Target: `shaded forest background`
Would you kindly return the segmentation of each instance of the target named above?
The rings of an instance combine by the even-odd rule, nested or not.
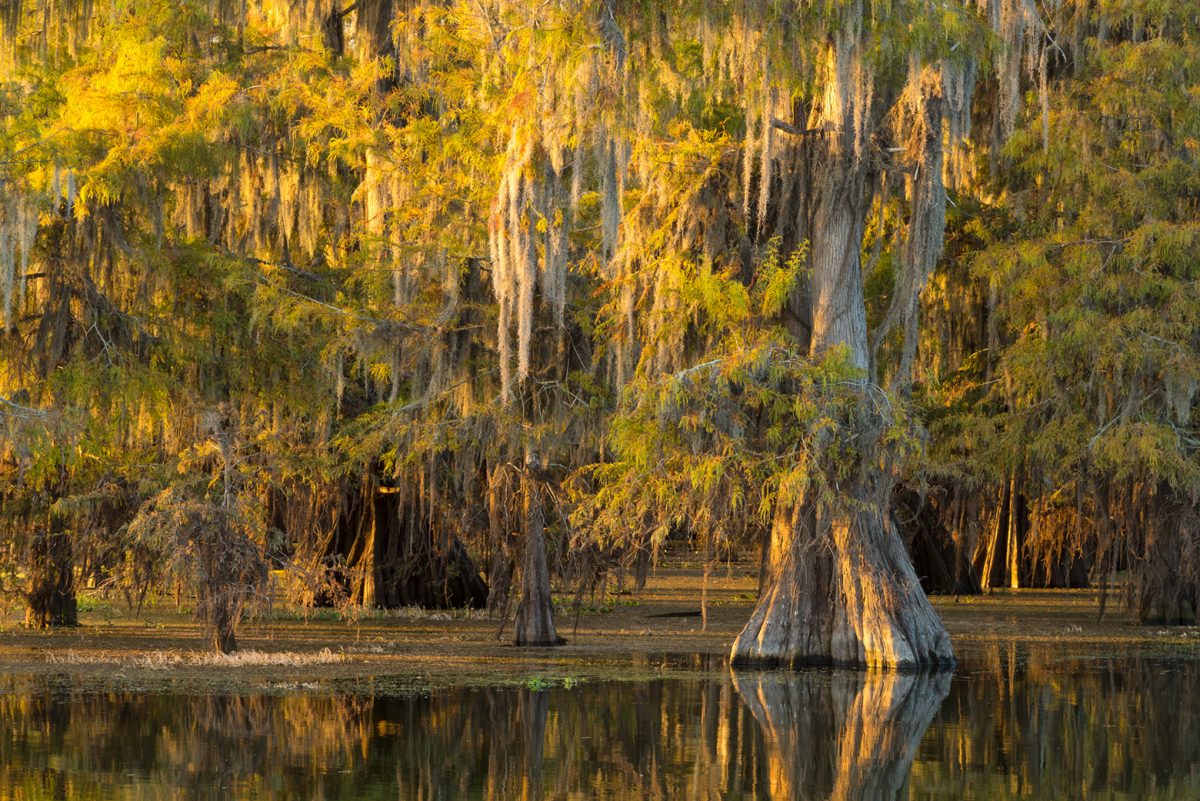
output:
[[[779,533],[875,507],[903,541],[926,591],[969,593],[996,587],[1114,586],[1141,621],[1195,622],[1200,582],[1200,324],[1200,16],[1191,0],[836,0],[814,3],[335,0],[4,0],[0,17],[0,585],[36,625],[73,624],[79,587],[110,587],[139,606],[148,596],[187,586],[221,650],[233,649],[236,620],[266,594],[272,569],[298,604],[488,606],[514,622],[517,642],[555,643],[551,588],[578,597],[642,579],[667,542],[688,548],[708,564],[761,554],[765,585],[779,578]],[[864,335],[840,332],[845,309],[861,311]],[[827,264],[840,230],[839,274]]]

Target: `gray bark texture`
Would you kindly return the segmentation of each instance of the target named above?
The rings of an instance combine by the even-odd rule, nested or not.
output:
[[[861,455],[853,478],[834,480],[842,496],[833,504],[810,498],[780,504],[772,527],[767,579],[754,613],[734,643],[731,656],[734,665],[838,665],[910,669],[954,664],[949,636],[924,593],[888,509],[894,478],[879,462],[886,411],[850,422],[854,430],[837,436],[852,436]],[[871,114],[855,107],[856,97],[870,96],[848,85],[846,76],[858,74],[845,52],[833,51],[831,87],[812,127],[824,127],[827,132],[811,139],[812,163],[821,169],[810,179],[809,205],[812,317],[811,355],[818,356],[837,346],[845,349],[851,364],[864,376],[858,385],[866,409],[876,405],[878,389],[867,381],[870,350],[864,301],[861,255],[870,184],[869,155],[863,155],[861,121]]]
[[[566,640],[558,635],[554,621],[550,581],[546,556],[544,522],[540,485],[533,474],[537,460],[527,454],[525,473],[523,477],[526,511],[526,527],[525,548],[521,574],[521,597],[516,614],[514,628],[514,644],[520,646],[555,646],[565,644]]]

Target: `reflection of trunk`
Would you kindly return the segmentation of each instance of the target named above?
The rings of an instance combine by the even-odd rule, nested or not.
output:
[[[734,644],[732,654],[734,663],[798,664],[835,664],[910,666],[953,662],[949,637],[924,594],[901,541],[886,512],[892,479],[877,466],[885,423],[880,413],[864,413],[848,424],[861,455],[854,479],[838,482],[842,497],[832,503],[803,498],[792,508],[780,505],[772,528],[767,578],[756,610]],[[821,175],[814,180],[811,214],[812,355],[819,356],[836,347],[844,348],[851,364],[865,373],[870,362],[860,260],[869,159],[859,157],[852,141],[852,109],[837,106],[849,102],[845,93],[837,92],[826,100],[836,124],[835,130],[815,138],[813,160],[821,164]],[[865,379],[859,384],[864,410],[879,405]]]
[[[949,691],[950,674],[842,673],[733,675],[739,693],[763,732],[769,751],[770,798],[826,798],[832,801],[896,801],[905,785],[918,745]]]
[[[77,606],[75,592],[73,547],[70,534],[64,530],[64,522],[51,513],[48,531],[39,527],[34,530],[27,560],[26,623],[29,627],[44,628],[50,626],[73,626],[77,624]]]
[[[546,556],[543,508],[540,485],[533,472],[537,464],[537,457],[529,453],[522,480],[526,514],[525,549],[521,573],[521,599],[517,609],[514,626],[516,645],[533,646],[551,646],[564,644],[565,640],[558,636],[553,617],[550,581]]]
[[[522,788],[521,801],[537,801],[542,798],[542,772],[544,757],[544,748],[550,696],[548,692],[522,689],[518,699],[518,707],[522,723],[522,733],[524,740],[524,759]]]

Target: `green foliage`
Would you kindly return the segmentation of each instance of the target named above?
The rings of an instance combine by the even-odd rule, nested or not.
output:
[[[1003,288],[1001,314],[1012,339],[997,363],[1000,380],[992,384],[991,397],[1009,412],[997,421],[1005,433],[983,452],[995,463],[1026,459],[1059,484],[1093,472],[1120,481],[1169,482],[1178,492],[1194,495],[1200,488],[1191,433],[1200,349],[1194,320],[1200,309],[1195,252],[1197,230],[1190,190],[1200,176],[1171,143],[1188,141],[1200,133],[1200,104],[1178,89],[1195,81],[1200,65],[1186,44],[1197,32],[1185,24],[1168,36],[1107,41],[1092,37],[1080,45],[1089,67],[1053,95],[1049,119],[1051,136],[1045,149],[1030,131],[1010,143],[1016,175],[1037,175],[1010,201],[1026,219],[1020,231],[978,254],[976,273],[993,286]],[[1170,2],[1141,21],[1150,27],[1176,17]],[[1082,24],[1095,37],[1100,18],[1115,24],[1105,11]]]
[[[608,458],[578,473],[575,486],[579,506],[573,519],[583,535],[609,548],[650,548],[655,553],[672,532],[687,532],[708,555],[759,539],[777,511],[804,499],[833,508],[846,505],[838,486],[865,463],[881,464],[896,475],[911,467],[921,445],[909,417],[897,400],[864,381],[839,348],[810,359],[775,320],[801,274],[804,254],[795,252],[784,262],[772,248],[749,288],[734,277],[703,270],[687,284],[695,293],[688,299],[714,346],[700,363],[667,375],[641,373],[626,389],[610,426]],[[868,419],[872,435],[857,436]]]
[[[1130,587],[1153,585],[1173,589],[1196,584],[1194,516],[1200,487],[1197,393],[1200,370],[1195,208],[1200,103],[1190,89],[1200,76],[1195,44],[1199,31],[1190,4],[1170,1],[1150,4],[1070,4],[1050,22],[1075,36],[1062,70],[1053,67],[1042,116],[1030,113],[986,178],[995,197],[992,210],[951,221],[964,247],[953,270],[967,266],[992,301],[989,341],[949,379],[931,388],[935,461],[976,488],[1013,477],[1030,502],[1036,537],[1028,547],[1033,556],[1067,550],[1094,562],[1096,571],[1130,567]]]
[[[408,493],[429,531],[504,551],[521,527],[520,473],[532,453],[555,512],[548,516],[552,539],[611,552],[655,546],[684,531],[710,553],[759,539],[779,506],[803,497],[839,504],[842,481],[867,466],[917,480],[921,473],[977,491],[1020,474],[1029,494],[1061,509],[1103,486],[1153,488],[1189,509],[1200,494],[1197,437],[1200,134],[1196,17],[1187,1],[1061,3],[1007,31],[992,31],[978,3],[872,2],[605,5],[451,2],[398,4],[381,40],[359,29],[366,4],[343,4],[333,19],[321,3],[93,2],[90,16],[53,3],[25,2],[4,34],[0,88],[0,476],[9,573],[18,572],[25,539],[65,516],[103,578],[200,531],[241,532],[230,548],[333,548],[314,511],[296,536],[267,532],[269,505],[284,497],[330,498],[350,483]],[[872,112],[855,121],[853,138],[871,179],[862,217],[867,320],[878,330],[902,293],[921,157],[913,149],[916,77],[940,64],[950,202],[944,263],[926,291],[915,400],[933,455],[907,406],[866,381],[895,369],[898,330],[875,345],[870,377],[855,373],[845,352],[812,354],[807,200],[827,166],[804,162],[834,81]],[[205,420],[219,408],[237,433],[237,515],[214,501],[215,456]],[[1004,106],[1010,72],[1030,96],[1010,138]],[[845,30],[855,32],[852,64],[833,51]],[[974,75],[985,75],[972,113]]]

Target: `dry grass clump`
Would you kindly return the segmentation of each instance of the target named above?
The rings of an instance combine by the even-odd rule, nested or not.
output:
[[[436,622],[459,621],[490,621],[488,610],[462,608],[438,610],[415,606],[408,606],[386,609],[355,605],[348,605],[343,607],[327,608],[312,608],[298,607],[286,608],[276,613],[276,619],[294,619],[327,621],[331,620],[355,623],[379,621],[423,621]]]
[[[363,616],[373,619],[387,620],[391,619],[406,621],[451,621],[458,620],[483,621],[491,619],[487,610],[481,609],[432,610],[415,606],[408,606],[391,609],[372,610],[370,614]]]
[[[315,652],[270,652],[254,650],[239,651],[228,654],[192,651],[154,651],[121,657],[104,653],[81,653],[73,650],[48,654],[47,661],[56,664],[76,665],[97,664],[119,664],[129,667],[154,670],[167,670],[179,667],[297,667],[332,664],[346,661],[346,654],[325,648]]]

